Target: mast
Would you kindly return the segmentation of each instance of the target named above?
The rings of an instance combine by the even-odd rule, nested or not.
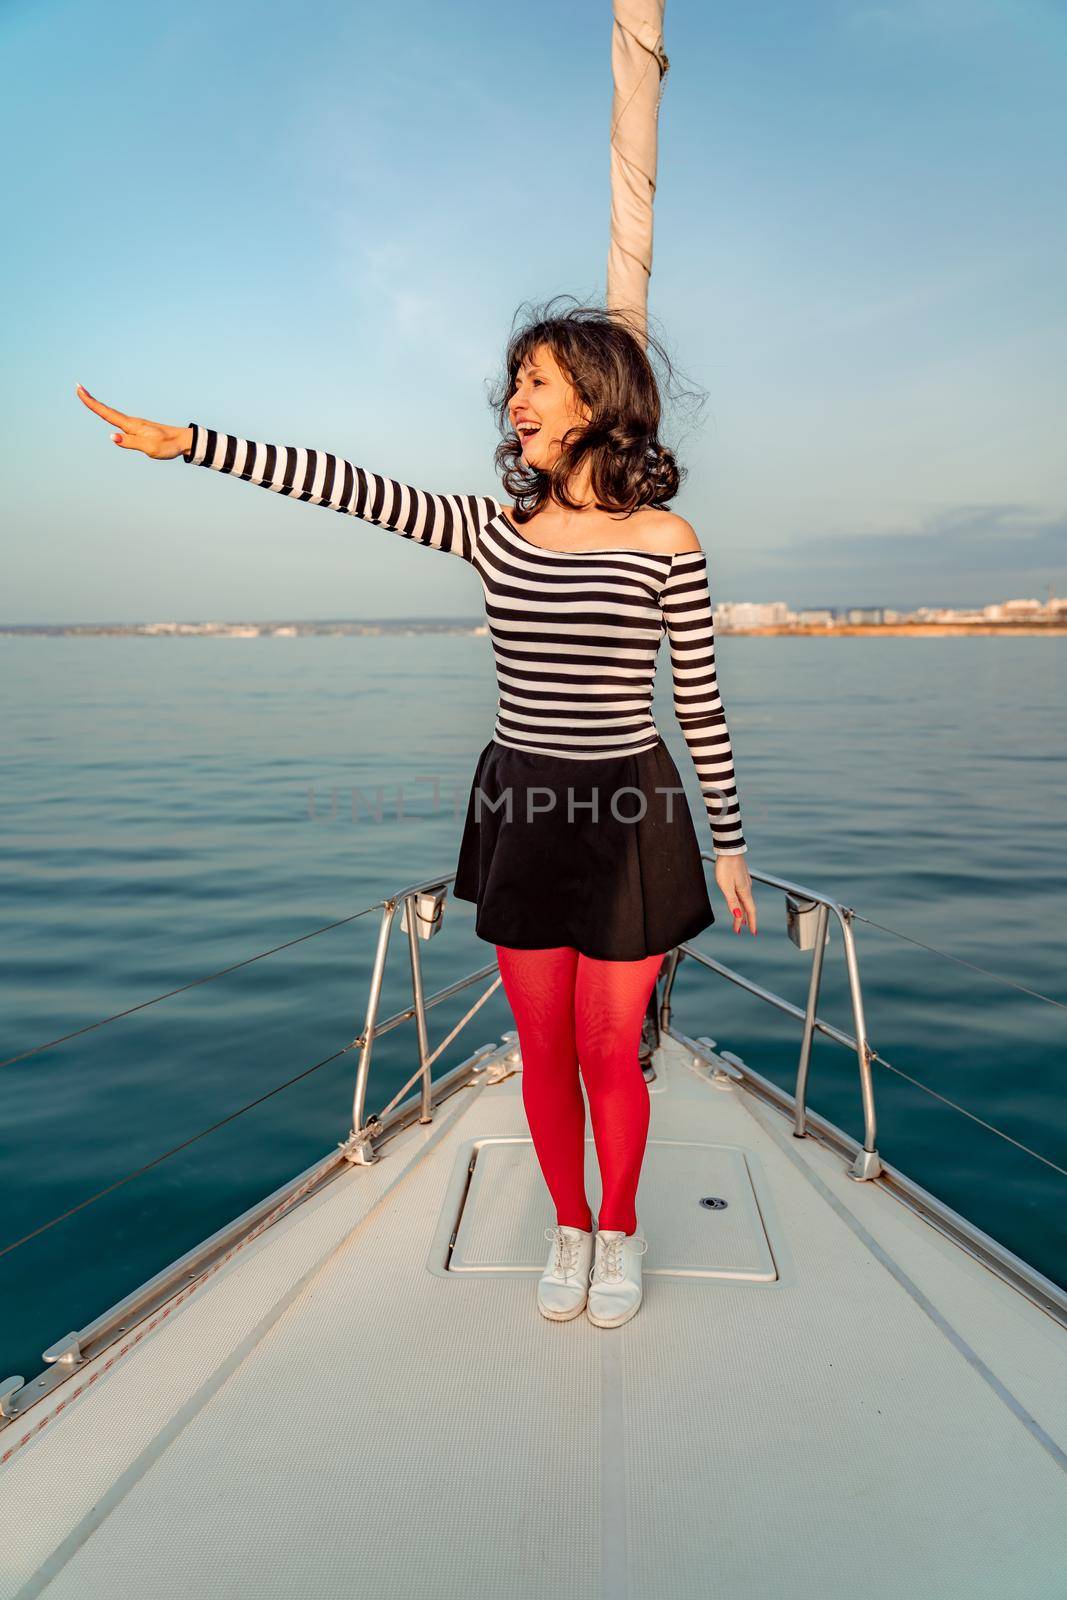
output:
[[[652,261],[653,202],[656,185],[658,112],[669,64],[663,45],[663,19],[665,0],[613,0],[612,66],[614,87],[611,123],[611,233],[608,258],[607,303],[609,310],[627,311],[642,337],[647,335],[647,300]]]

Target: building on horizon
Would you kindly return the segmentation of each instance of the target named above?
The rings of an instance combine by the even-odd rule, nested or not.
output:
[[[716,625],[725,630],[780,626],[788,625],[795,617],[786,602],[733,602],[723,601],[715,607]]]

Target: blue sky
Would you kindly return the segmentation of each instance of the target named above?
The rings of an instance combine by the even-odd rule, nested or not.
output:
[[[193,419],[249,438],[326,448],[432,491],[502,493],[491,462],[497,436],[485,397],[517,311],[556,292],[602,296],[609,226],[610,0],[359,4],[187,3],[174,10],[8,0],[1,10],[7,247],[1,258],[7,484],[0,619],[7,622],[479,614],[482,593],[470,567],[373,527],[203,470],[120,451],[72,392],[77,380],[116,408],[182,425]],[[1067,216],[1067,10],[1056,0],[825,0],[745,6],[669,0],[650,312],[685,380],[707,395],[702,411],[668,419],[666,434],[690,472],[675,507],[698,528],[718,599],[784,599],[795,605],[961,603],[1067,591]]]

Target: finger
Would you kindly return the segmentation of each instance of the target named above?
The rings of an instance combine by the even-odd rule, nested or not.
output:
[[[146,438],[139,427],[131,427],[121,434],[112,434],[112,441],[123,450],[141,450],[148,454]]]
[[[107,406],[93,397],[82,385],[78,384],[75,389],[78,396],[88,408],[108,422],[117,426],[128,427],[140,419],[128,415]]]

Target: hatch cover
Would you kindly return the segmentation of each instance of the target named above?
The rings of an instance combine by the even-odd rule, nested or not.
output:
[[[642,1169],[637,1200],[639,1230],[650,1242],[642,1266],[643,1274],[772,1282],[778,1277],[744,1149],[728,1144],[649,1139]],[[448,1260],[448,1271],[459,1274],[542,1273],[548,1247],[543,1230],[555,1219],[532,1144],[528,1136],[471,1140],[459,1152],[447,1210],[452,1223],[446,1237],[455,1239]],[[586,1188],[595,1219],[601,1190],[594,1141],[586,1138]]]

